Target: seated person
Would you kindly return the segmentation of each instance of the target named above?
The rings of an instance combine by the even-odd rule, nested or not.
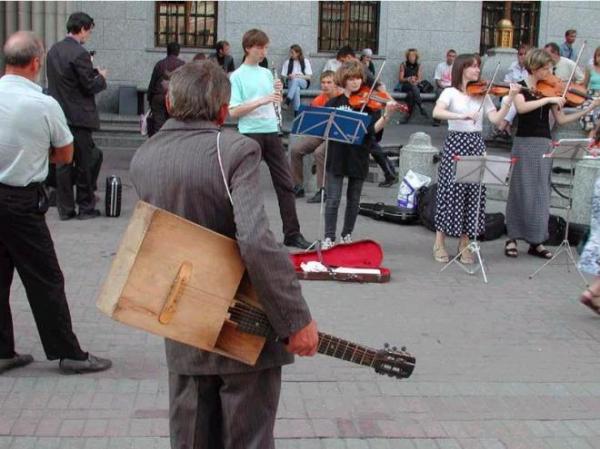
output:
[[[336,58],[328,60],[323,69],[323,72],[327,71],[331,71],[336,72],[341,66],[345,62],[356,59],[354,51],[350,46],[344,46],[337,51]]]
[[[281,74],[285,82],[287,89],[287,95],[284,104],[286,106],[293,105],[294,115],[296,115],[300,106],[300,90],[309,88],[310,83],[310,79],[312,75],[312,69],[309,60],[303,56],[302,48],[299,45],[295,44],[290,47],[289,56],[291,58],[283,63]]]
[[[399,82],[396,89],[407,94],[406,102],[409,107],[409,114],[407,114],[403,123],[408,122],[416,105],[419,109],[422,116],[427,117],[427,113],[422,106],[422,101],[418,84],[423,80],[423,72],[422,67],[419,63],[419,55],[418,50],[414,48],[411,48],[406,51],[405,56],[406,60],[400,65],[399,74]]]
[[[216,54],[210,55],[209,59],[216,62],[228,74],[234,71],[235,69],[233,57],[230,54],[230,45],[228,41],[223,40],[217,42],[215,46]]]
[[[451,86],[451,78],[453,64],[457,54],[455,50],[451,49],[446,52],[446,60],[438,64],[434,72],[434,79],[436,95],[438,97],[444,89]],[[433,126],[439,126],[441,120],[433,119]]]
[[[375,75],[375,68],[373,62],[372,63],[373,52],[370,48],[366,48],[362,50],[360,58],[360,62],[363,63],[369,72],[373,75]]]
[[[309,136],[301,136],[291,147],[291,169],[295,187],[294,190],[297,198],[304,196],[303,179],[303,157],[314,152],[314,156],[316,164],[317,191],[314,196],[307,200],[308,203],[319,203],[321,200],[321,191],[323,188],[323,182],[325,147],[323,140],[317,137]],[[311,106],[316,107],[323,107],[331,99],[341,93],[334,79],[335,73],[331,71],[326,71],[321,73],[320,79],[321,87],[321,93],[311,102]]]

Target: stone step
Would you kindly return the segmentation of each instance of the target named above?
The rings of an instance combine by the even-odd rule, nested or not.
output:
[[[135,134],[119,132],[101,132],[94,133],[93,137],[95,142],[101,149],[106,148],[136,149],[144,143],[147,138],[139,134]]]

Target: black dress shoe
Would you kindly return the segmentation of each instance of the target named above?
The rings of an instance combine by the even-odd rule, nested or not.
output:
[[[305,196],[305,192],[303,187],[301,186],[303,185],[295,185],[293,189],[295,197],[298,198],[302,198]]]
[[[59,217],[61,221],[66,221],[74,218],[78,215],[73,211],[66,214],[59,214]]]
[[[306,249],[310,247],[311,243],[306,240],[301,233],[290,236],[286,236],[284,239],[284,245],[286,246],[295,247],[301,249]]]
[[[379,183],[378,186],[381,187],[390,187],[397,183],[398,183],[399,179],[397,175],[390,177],[386,176],[384,181]]]
[[[313,204],[316,203],[320,203],[321,201],[321,195],[322,189],[319,189],[312,197],[307,200],[307,203]],[[326,195],[324,195],[323,197],[324,201],[326,199]]]
[[[33,362],[33,357],[28,354],[15,354],[12,358],[4,359],[0,359],[0,373],[16,368],[25,366]]]
[[[97,209],[93,209],[91,210],[80,212],[76,217],[80,220],[86,220],[96,218],[100,216],[101,216],[101,212]]]
[[[103,371],[108,369],[112,366],[112,362],[108,359],[104,359],[88,353],[88,358],[84,360],[66,359],[61,359],[59,365],[61,372],[65,374],[78,374]]]

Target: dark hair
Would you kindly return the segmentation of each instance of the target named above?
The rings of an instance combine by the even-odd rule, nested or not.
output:
[[[457,52],[453,49],[449,49],[446,54],[447,55],[451,53],[457,54]]]
[[[66,25],[67,32],[73,34],[78,34],[83,30],[88,30],[93,29],[95,25],[92,17],[87,14],[83,12],[75,12],[69,16]]]
[[[225,40],[220,40],[222,41],[218,41],[215,45],[215,47],[217,54],[221,51],[227,46],[230,46],[229,42]]]
[[[577,33],[577,30],[575,29],[569,29],[565,31],[565,36],[566,38],[569,34],[576,33]]]
[[[176,42],[171,42],[167,44],[167,55],[170,56],[178,56],[180,53],[180,44]]]
[[[297,44],[295,44],[290,46],[290,50],[291,50],[295,51],[298,55],[298,61],[302,64],[304,60],[303,52],[301,47]]]
[[[193,58],[193,61],[198,61],[205,60],[206,58],[206,54],[202,52],[198,52]]]
[[[245,49],[257,46],[264,46],[269,43],[269,39],[266,33],[261,30],[257,29],[251,29],[246,32],[243,36],[242,41],[242,46],[245,54],[247,53]]]
[[[556,54],[560,55],[560,47],[554,42],[549,42],[551,43],[547,43],[544,47],[544,49],[548,48],[552,49],[552,52]]]
[[[339,49],[336,55],[336,59],[340,59],[344,57],[350,56],[355,57],[355,53],[351,46],[344,46],[343,47]]]
[[[410,62],[409,59],[410,54],[413,53],[415,54],[415,64],[418,64],[420,56],[418,50],[415,48],[410,48],[406,50],[405,54],[405,58],[406,62]]]
[[[452,70],[451,79],[451,86],[461,91],[463,80],[463,73],[465,69],[472,66],[476,63],[481,67],[481,60],[478,54],[461,54],[457,56],[454,62]]]

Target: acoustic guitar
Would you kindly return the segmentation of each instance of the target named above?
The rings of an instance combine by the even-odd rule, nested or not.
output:
[[[140,200],[136,207],[100,293],[97,303],[99,309],[114,319],[131,326],[251,365],[255,364],[267,338],[278,340],[245,273],[245,268],[235,241]],[[415,358],[404,349],[391,348],[387,345],[380,351],[320,332],[318,348],[319,353],[357,364],[371,367],[378,373],[398,378],[408,378],[414,370]]]

